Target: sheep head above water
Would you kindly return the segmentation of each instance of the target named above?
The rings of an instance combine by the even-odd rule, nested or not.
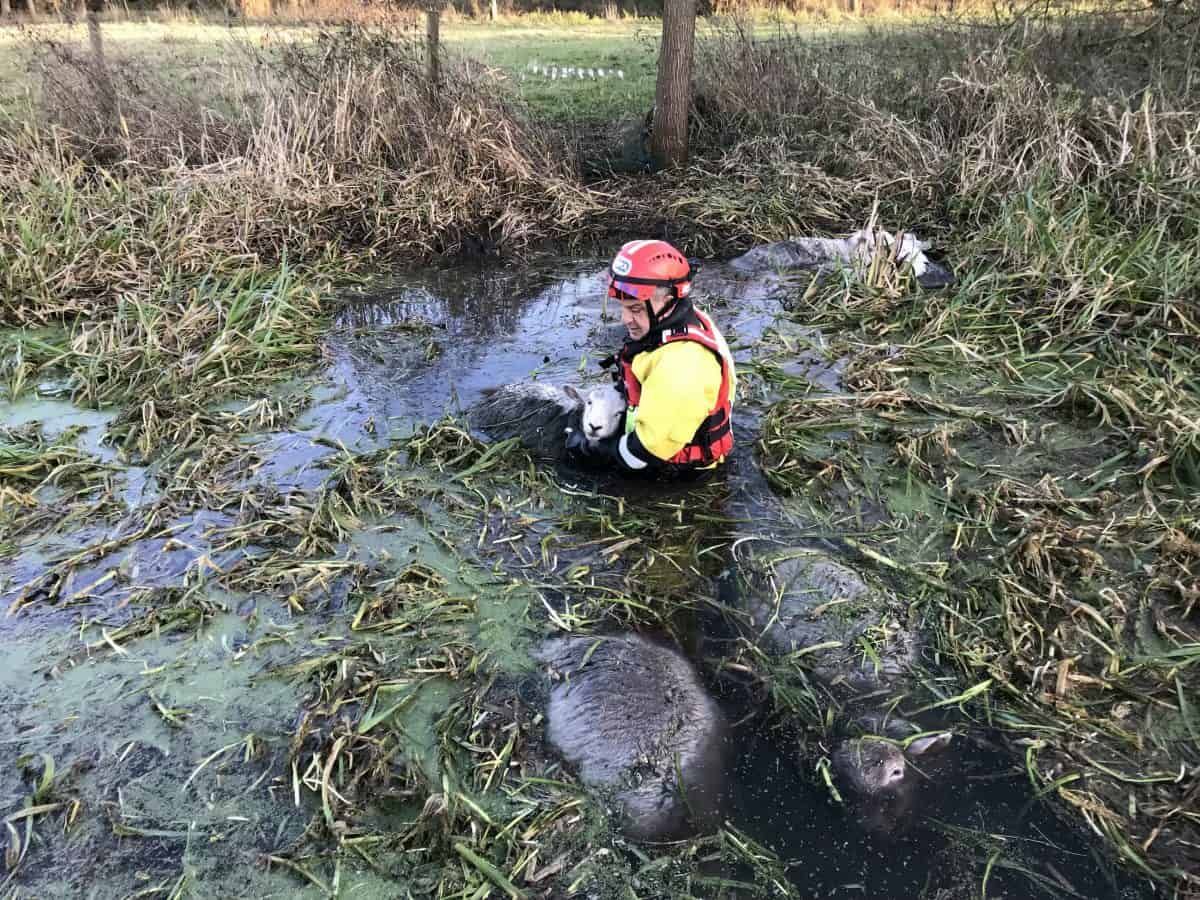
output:
[[[897,790],[903,784],[907,768],[903,750],[888,740],[865,737],[844,742],[836,748],[832,756],[832,765],[837,775],[858,795],[869,796]]]
[[[582,428],[584,436],[589,442],[596,442],[613,436],[618,433],[626,407],[626,401],[614,386],[606,384],[592,388],[584,397],[573,387],[569,386],[564,387],[565,393],[582,405]]]
[[[857,736],[845,738],[834,750],[830,761],[841,785],[859,798],[877,798],[910,793],[917,780],[917,757],[934,758],[936,751],[946,748],[954,736],[949,732],[922,733],[919,727],[904,719],[873,713],[852,721],[852,732]]]
[[[903,719],[872,714],[856,719],[852,726],[859,735],[842,741],[832,755],[831,761],[835,772],[847,787],[858,795],[866,797],[908,790],[914,783],[912,760],[948,747],[953,735],[948,732],[925,734],[915,725]]]
[[[859,718],[852,723],[851,732],[832,752],[831,761],[836,783],[851,796],[855,818],[862,828],[881,836],[889,836],[905,832],[921,817],[917,813],[921,787],[927,782],[939,782],[948,772],[949,763],[945,754],[937,754],[953,740],[951,732],[922,733],[917,726],[903,719],[873,714]]]

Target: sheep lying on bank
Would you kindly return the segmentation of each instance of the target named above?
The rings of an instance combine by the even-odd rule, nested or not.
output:
[[[884,230],[870,230],[862,229],[845,238],[799,237],[756,247],[731,262],[734,267],[746,272],[778,271],[809,269],[824,273],[846,268],[859,278],[865,276],[877,252],[881,248],[900,266],[908,264],[920,284],[927,288],[943,287],[953,283],[953,275],[943,267],[929,259],[923,252],[931,246],[908,233],[901,233],[899,241],[893,234]]]
[[[547,458],[562,458],[567,429],[580,429],[588,442],[595,442],[619,433],[626,406],[623,396],[610,384],[594,387],[583,397],[574,387],[532,382],[505,385],[488,393],[465,412],[472,427],[497,440],[517,437],[524,446],[536,455]]]
[[[726,721],[716,702],[706,693],[689,661],[676,651],[635,634],[550,639],[535,652],[553,679],[547,710],[547,737],[553,747],[588,786],[611,795],[622,815],[625,834],[637,840],[672,840],[717,822],[719,785],[724,768]]]

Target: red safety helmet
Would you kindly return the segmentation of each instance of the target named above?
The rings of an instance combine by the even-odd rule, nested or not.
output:
[[[620,249],[610,265],[608,295],[620,299],[637,299],[647,302],[651,300],[657,287],[669,287],[676,299],[686,298],[691,292],[692,269],[687,259],[675,247],[662,240],[635,240],[627,243]]]

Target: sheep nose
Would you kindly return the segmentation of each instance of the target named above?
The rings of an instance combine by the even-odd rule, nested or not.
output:
[[[600,429],[599,430],[599,426],[593,425],[588,426],[589,431],[593,434],[597,433]]]

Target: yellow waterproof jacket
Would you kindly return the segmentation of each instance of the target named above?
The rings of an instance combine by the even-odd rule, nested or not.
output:
[[[669,461],[691,440],[717,403],[722,379],[721,365],[714,353],[699,343],[689,340],[666,343],[652,350],[639,353],[630,361],[633,373],[641,385],[641,394],[636,413],[627,420],[627,433],[635,432],[642,447],[661,461]],[[730,400],[732,405],[735,387],[735,375],[730,369]]]

